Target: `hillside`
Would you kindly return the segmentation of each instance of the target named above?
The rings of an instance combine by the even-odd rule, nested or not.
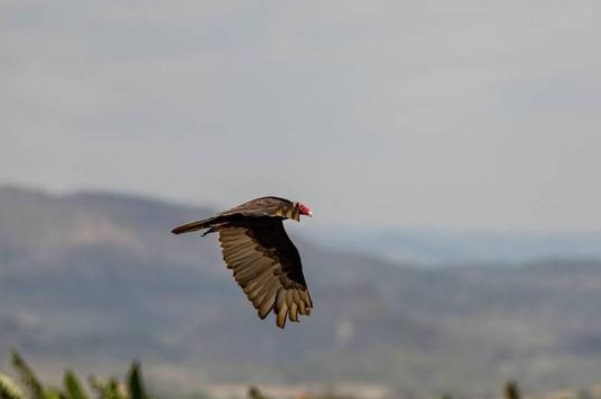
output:
[[[280,332],[272,319],[260,321],[222,263],[215,237],[173,236],[168,231],[177,224],[207,215],[211,209],[184,207],[143,198],[97,193],[56,196],[12,186],[0,188],[0,356],[5,357],[11,347],[16,347],[49,374],[58,365],[72,365],[105,372],[115,365],[127,366],[132,358],[140,358],[152,376],[190,389],[207,382],[287,383],[357,381],[385,384],[406,392],[451,392],[481,394],[494,392],[506,377],[516,377],[531,390],[590,385],[598,381],[601,362],[601,262],[551,261],[508,267],[458,267],[451,269],[426,270],[355,255],[329,251],[295,236],[305,264],[306,276],[316,305],[312,315]]]
[[[422,228],[392,228],[319,226],[311,229],[311,236],[320,240],[326,247],[376,257],[394,262],[413,262],[425,267],[448,267],[461,266],[467,263],[485,267],[497,264],[521,264],[546,259],[560,258],[569,259],[601,259],[601,231],[580,232],[470,231],[458,231]]]

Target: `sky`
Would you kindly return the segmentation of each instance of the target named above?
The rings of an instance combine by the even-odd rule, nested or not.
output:
[[[2,0],[0,8],[0,184],[19,184],[61,193],[83,190],[105,190],[145,195],[187,204],[229,207],[258,196],[273,194],[308,203],[316,214],[311,223],[477,230],[548,231],[601,230],[601,177],[601,3],[596,0],[523,0],[291,1],[257,0],[233,1],[152,0],[85,2],[34,0]]]

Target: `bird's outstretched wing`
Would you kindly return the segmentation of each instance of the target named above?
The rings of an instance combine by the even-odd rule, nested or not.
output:
[[[303,275],[301,261],[298,251],[286,233],[281,219],[266,217],[243,223],[238,223],[234,225],[222,225],[217,228],[224,258],[228,268],[232,269],[235,280],[240,285],[247,297],[258,311],[259,318],[263,319],[273,310],[277,317],[277,325],[283,329],[288,318],[292,321],[298,321],[298,315],[309,315],[313,304]]]

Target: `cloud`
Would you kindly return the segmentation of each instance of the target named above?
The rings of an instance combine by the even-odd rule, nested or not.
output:
[[[593,50],[601,29],[592,19],[601,7],[595,1],[406,1],[207,2],[175,1],[81,3],[30,1],[3,1],[0,72],[0,115],[4,124],[0,162],[0,181],[20,181],[62,190],[90,187],[133,191],[197,203],[205,201],[227,205],[267,192],[305,199],[321,212],[323,222],[507,229],[598,229],[591,215],[601,197],[601,189],[593,183],[601,162],[595,150],[598,146],[601,54]]]

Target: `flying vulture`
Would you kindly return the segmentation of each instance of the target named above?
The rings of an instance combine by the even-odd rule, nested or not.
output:
[[[298,322],[298,315],[309,315],[313,304],[304,277],[299,253],[284,229],[283,220],[288,219],[300,221],[300,215],[313,216],[310,208],[299,202],[293,202],[283,198],[268,196],[249,201],[232,209],[219,213],[212,217],[180,226],[171,231],[176,234],[206,230],[202,235],[218,232],[224,260],[228,268],[233,270],[233,276],[258,312],[258,316],[263,320],[272,310],[277,315],[276,322],[278,327],[284,328],[288,317],[291,321]]]

